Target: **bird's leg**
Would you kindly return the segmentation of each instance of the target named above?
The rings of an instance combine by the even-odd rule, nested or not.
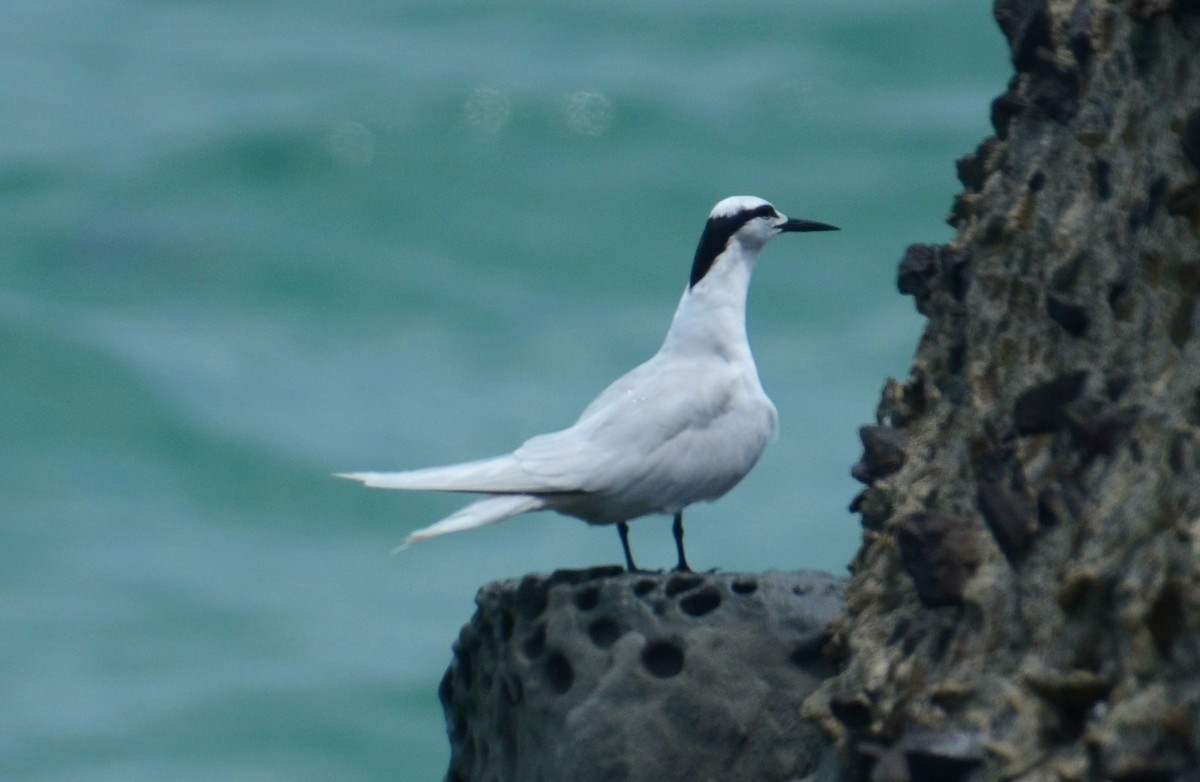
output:
[[[617,524],[620,539],[622,544],[628,572],[637,572],[638,570],[633,560],[628,539],[628,524],[623,521]]]
[[[674,519],[672,527],[672,531],[677,549],[678,561],[675,572],[692,572],[690,566],[688,565],[684,551],[683,536],[682,509],[674,514]]]

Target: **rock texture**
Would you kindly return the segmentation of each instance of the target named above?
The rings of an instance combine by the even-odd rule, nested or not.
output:
[[[1106,780],[1149,782],[1200,778],[1200,312],[1200,3],[1189,0],[997,0],[994,14],[1011,47],[1015,76],[991,108],[995,134],[958,163],[963,190],[948,219],[958,232],[947,246],[911,246],[900,263],[898,284],[930,320],[906,382],[888,381],[856,475],[867,487],[854,503],[866,531],[847,592],[849,615],[835,625],[845,669],[806,704],[840,742],[844,779],[884,782],[925,779]]]
[[[478,610],[454,646],[454,658],[439,690],[453,747],[448,782],[638,782],[758,780],[831,779],[838,765],[818,724],[801,716],[801,704],[834,669],[824,654],[829,621],[843,613],[842,580],[820,573],[711,574],[627,573],[617,567],[527,577],[487,585],[476,595]]]

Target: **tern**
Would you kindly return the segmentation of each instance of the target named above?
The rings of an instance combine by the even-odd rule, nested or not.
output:
[[[357,472],[336,474],[378,488],[470,493],[487,495],[436,523],[411,533],[398,550],[429,538],[495,523],[529,511],[552,510],[594,524],[616,524],[628,570],[637,571],[628,541],[628,521],[651,514],[671,514],[679,571],[690,571],[683,545],[683,510],[691,504],[721,498],[748,474],[777,430],[777,411],[761,384],[747,337],[745,314],[748,288],[760,252],[769,240],[782,233],[839,230],[825,223],[786,217],[761,197],[735,196],[719,201],[710,213],[694,256],[690,277],[659,352],[606,388],[568,429],[532,437],[510,454],[453,465],[397,472]]]

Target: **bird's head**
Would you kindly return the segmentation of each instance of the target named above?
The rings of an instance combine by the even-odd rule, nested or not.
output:
[[[696,251],[690,282],[692,286],[699,282],[712,267],[718,257],[735,241],[746,251],[755,254],[772,238],[781,233],[838,230],[835,226],[807,220],[789,218],[779,212],[768,202],[755,196],[732,196],[717,203],[710,214]]]

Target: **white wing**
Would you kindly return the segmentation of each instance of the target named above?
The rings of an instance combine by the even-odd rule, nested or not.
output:
[[[687,360],[657,356],[612,384],[584,412],[577,423],[567,430],[532,438],[513,453],[522,471],[552,485],[569,486],[585,492],[619,498],[624,504],[645,506],[641,513],[677,509],[699,500],[712,499],[730,490],[750,469],[761,454],[775,427],[775,410],[761,390],[756,376],[747,376],[739,366],[711,358]]]

